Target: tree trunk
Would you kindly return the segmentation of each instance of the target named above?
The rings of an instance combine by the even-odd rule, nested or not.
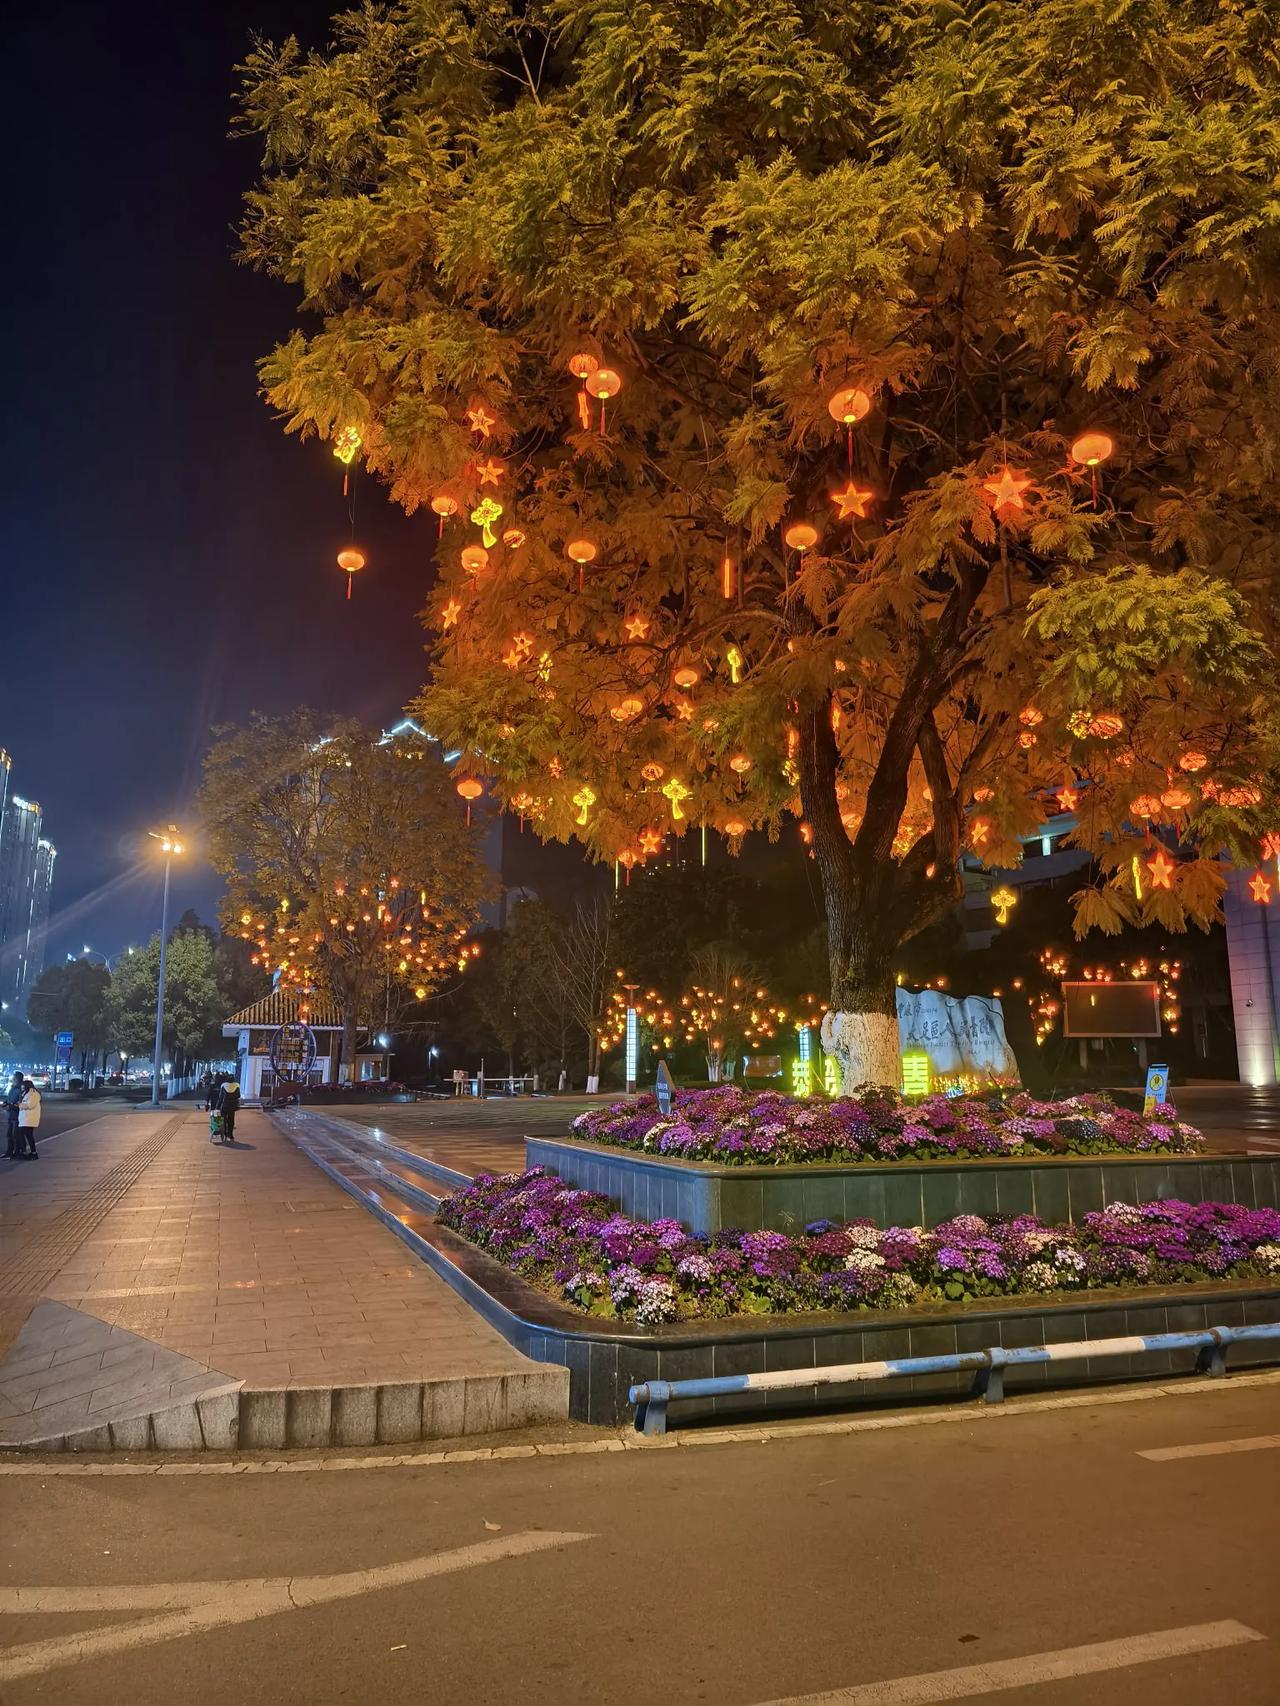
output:
[[[344,1006],[339,1075],[340,1082],[345,1074],[346,1081],[355,1082],[356,1074],[356,1058],[357,1026],[354,1008]]]
[[[706,1050],[706,1060],[709,1082],[716,1085],[721,1081],[722,1063],[723,1056],[721,1050],[710,1048]]]

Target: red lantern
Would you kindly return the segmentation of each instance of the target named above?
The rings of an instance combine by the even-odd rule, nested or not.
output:
[[[354,575],[365,567],[366,560],[362,552],[352,546],[340,551],[337,556],[337,565],[347,573],[347,589],[346,596],[350,600]]]
[[[1151,795],[1141,795],[1134,798],[1130,803],[1130,809],[1136,817],[1150,819],[1160,816],[1161,802],[1157,796]]]
[[[488,552],[483,546],[471,545],[464,548],[460,554],[461,565],[465,572],[472,575],[478,575],[487,567],[489,560]]]
[[[599,368],[599,361],[595,356],[587,352],[581,352],[572,356],[568,363],[569,370],[575,377],[584,382],[597,372]]]
[[[1070,453],[1072,460],[1090,470],[1093,506],[1097,507],[1097,468],[1111,456],[1114,447],[1111,439],[1106,433],[1091,431],[1083,434],[1072,443]]]
[[[471,804],[483,794],[483,784],[475,778],[464,778],[457,783],[456,790],[466,803],[466,820],[469,827],[471,821]]]
[[[459,508],[459,504],[457,500],[447,494],[442,493],[435,496],[430,500],[430,508],[439,517],[438,538],[442,538],[445,520],[456,514]]]
[[[579,566],[579,589],[583,589],[585,582],[585,565],[595,560],[598,554],[598,548],[592,541],[585,539],[577,539],[569,542],[566,548],[566,555]]]
[[[816,528],[806,522],[794,522],[785,530],[784,541],[788,547],[801,554],[812,548],[819,538]]]
[[[585,391],[600,401],[600,433],[604,435],[606,424],[606,402],[620,392],[623,382],[620,375],[614,370],[607,368],[598,368],[585,378]],[[589,408],[585,414],[584,425],[589,425]]]
[[[698,670],[690,665],[685,665],[676,669],[673,675],[673,681],[676,686],[686,690],[695,686],[700,678]]]
[[[1177,785],[1173,785],[1164,791],[1160,797],[1160,803],[1167,810],[1175,812],[1184,810],[1191,805],[1193,796],[1187,789]]]
[[[835,421],[848,427],[862,420],[869,413],[871,406],[871,398],[864,390],[852,386],[839,389],[828,400],[828,412]]]

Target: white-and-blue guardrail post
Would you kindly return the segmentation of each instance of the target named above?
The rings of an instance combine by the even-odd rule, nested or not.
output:
[[[1004,1373],[1008,1367],[1187,1350],[1197,1351],[1196,1369],[1218,1377],[1225,1375],[1227,1348],[1243,1342],[1280,1339],[1280,1322],[1013,1348],[996,1347],[970,1352],[674,1381],[652,1380],[629,1388],[629,1401],[636,1406],[635,1430],[650,1436],[665,1433],[669,1403],[686,1399],[730,1397],[744,1393],[851,1384],[938,1373],[973,1372],[975,1392],[991,1404],[1004,1400]]]

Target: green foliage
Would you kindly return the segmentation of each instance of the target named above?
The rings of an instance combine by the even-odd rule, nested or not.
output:
[[[1162,783],[1188,742],[1209,754],[1216,781],[1258,783],[1259,808],[1224,808],[1200,792],[1168,821],[1200,853],[1256,858],[1280,760],[1275,647],[1280,429],[1280,68],[1271,6],[1230,0],[767,0],[763,6],[564,0],[536,7],[409,0],[343,14],[328,53],[259,47],[245,65],[241,126],[262,139],[265,167],[242,226],[245,258],[292,285],[307,320],[262,365],[267,400],[302,437],[359,429],[364,466],[412,513],[439,492],[455,497],[428,615],[436,636],[422,715],[546,835],[578,835],[609,861],[651,833],[806,820],[826,897],[835,987],[954,904],[956,856],[982,816],[981,857],[1007,865],[1049,790],[1076,782],[1087,800],[1077,836],[1114,876],[1141,850],[1128,802]],[[498,546],[477,578],[460,569],[483,453],[507,464],[496,493],[526,543]],[[623,373],[624,391],[584,428],[567,359],[585,349]],[[1172,926],[1217,904],[1199,877],[1152,902]],[[1067,452],[1084,428],[1105,427],[1116,449],[1094,479]],[[848,384],[874,400],[851,442],[826,403]],[[1076,734],[1068,719],[1086,700],[1123,718],[1118,738]],[[874,494],[866,520],[837,521],[830,496],[850,478]],[[987,485],[1007,464],[1029,478],[1023,507],[995,507]],[[778,535],[797,516],[811,519],[820,539],[802,561]],[[580,590],[564,545],[579,536],[599,547]],[[1108,929],[1118,901],[1091,899],[1081,918]],[[659,790],[675,777],[691,790],[678,820]],[[465,418],[478,405],[496,420],[482,441]],[[725,552],[736,565],[733,598],[720,594]],[[696,689],[676,690],[674,669],[697,667]],[[1019,712],[1044,713],[1030,743]],[[581,824],[575,792],[596,796]]]
[[[73,1031],[75,1049],[90,1051],[101,1049],[107,1041],[107,1020],[113,979],[107,967],[81,958],[47,966],[40,974],[27,999],[27,1019],[33,1029],[50,1039],[63,1029]]]
[[[228,1015],[215,974],[215,949],[205,929],[177,930],[171,935],[166,956],[164,1044],[167,1053],[190,1059],[224,1058],[229,1046],[221,1037],[221,1023]],[[160,940],[157,933],[145,947],[120,958],[112,978],[105,1026],[107,1046],[134,1057],[152,1056],[159,972]]]

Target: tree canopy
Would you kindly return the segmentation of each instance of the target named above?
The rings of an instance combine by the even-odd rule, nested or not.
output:
[[[703,823],[737,846],[747,828],[800,822],[826,896],[833,1006],[875,1021],[843,1039],[849,1078],[895,1076],[891,963],[899,943],[954,906],[962,850],[998,869],[1018,862],[1019,839],[1050,811],[1071,811],[1100,876],[1079,898],[1080,927],[1213,918],[1223,883],[1219,855],[1253,863],[1276,823],[1276,466],[1280,432],[1280,130],[1275,8],[1247,0],[770,0],[751,8],[684,0],[634,9],[599,0],[482,6],[420,0],[344,13],[326,53],[259,45],[244,68],[242,126],[262,138],[265,168],[243,221],[244,256],[293,286],[305,321],[261,365],[265,393],[293,432],[358,444],[361,464],[443,539],[427,618],[435,637],[422,717],[544,835],[581,837],[600,857],[632,864]]]
[[[357,1029],[387,1018],[392,994],[422,1001],[469,955],[462,942],[490,885],[435,747],[419,737],[389,740],[360,724],[301,711],[279,720],[256,715],[246,726],[221,730],[207,757],[199,805],[210,861],[228,882],[222,913],[225,929],[251,944],[253,963],[291,987],[330,995],[344,1014],[343,1064],[353,1065]]]
[[[108,968],[84,958],[49,965],[42,970],[27,998],[27,1019],[32,1028],[49,1040],[64,1029],[73,1032],[75,1048],[85,1051],[97,1051],[110,1041],[107,1020],[112,979]]]

